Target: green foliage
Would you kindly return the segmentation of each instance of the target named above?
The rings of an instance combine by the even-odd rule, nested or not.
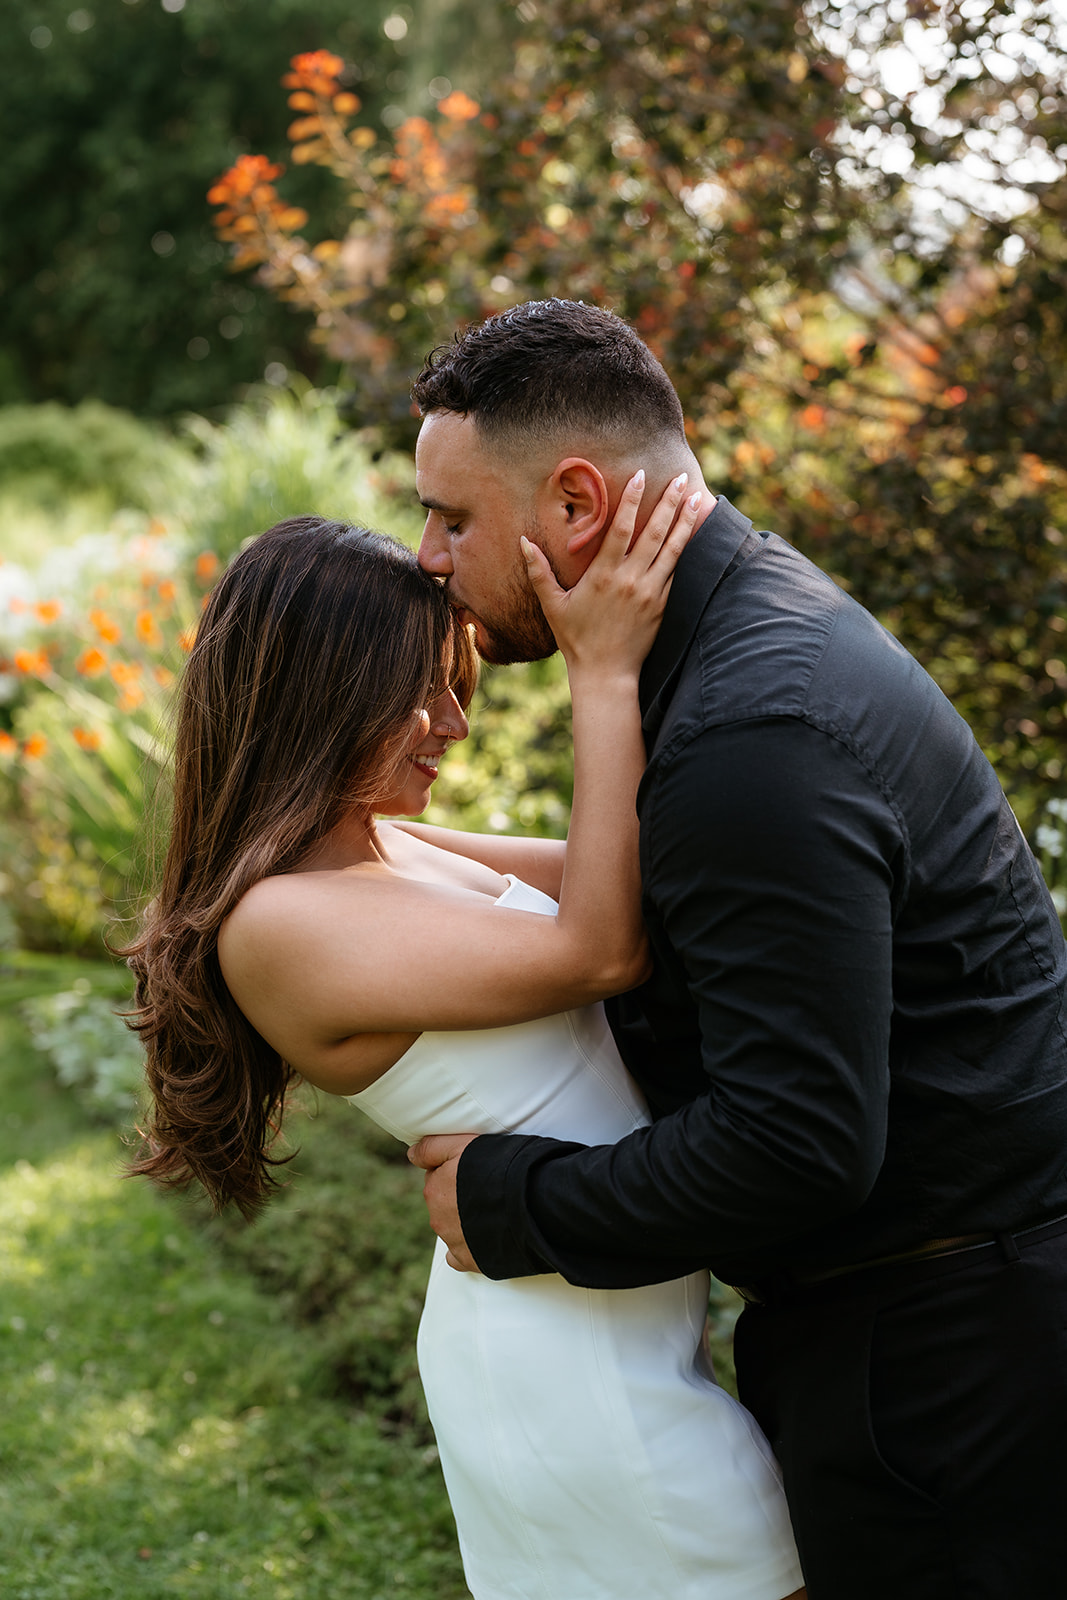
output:
[[[72,543],[31,553],[17,518],[4,533],[4,582],[15,608],[0,612],[0,650],[8,701],[0,730],[0,891],[18,943],[28,948],[100,955],[103,930],[132,916],[149,891],[165,839],[169,693],[202,598],[219,568],[247,539],[285,516],[314,513],[383,528],[414,542],[420,529],[410,460],[392,455],[373,459],[364,443],[341,425],[334,397],[304,389],[261,391],[220,424],[192,418],[177,437],[102,408],[94,417],[117,421],[114,444],[99,451],[99,477],[87,447],[78,458],[89,507],[106,506],[113,495],[151,505],[155,515],[125,510],[79,527]],[[57,415],[60,435],[84,443],[75,414],[48,406],[38,435],[50,439]],[[123,480],[112,467],[131,438],[140,448],[129,451]],[[26,439],[34,435],[20,407],[16,421]],[[0,441],[7,413],[0,409]]]
[[[5,1286],[0,1328],[0,1378],[6,1401],[0,1449],[0,1561],[6,1595],[44,1600],[114,1600],[114,1596],[231,1600],[236,1593],[266,1600],[372,1600],[386,1592],[422,1600],[458,1600],[465,1591],[436,1457],[421,1433],[390,1428],[338,1397],[312,1329],[289,1326],[277,1300],[213,1246],[190,1216],[143,1185],[119,1180],[114,1135],[80,1131],[68,1097],[47,1082],[11,1017],[0,1016],[0,1055],[5,1111],[0,1123],[0,1268]]]
[[[0,1007],[12,1006],[69,988],[76,993],[105,997],[115,1005],[128,1000],[130,989],[129,971],[113,960],[94,961],[62,954],[3,948],[0,952]]]
[[[197,449],[198,467],[187,476],[184,496],[178,492],[175,510],[197,544],[227,561],[248,538],[286,517],[311,513],[382,529],[411,543],[417,542],[423,519],[415,498],[413,466],[408,458],[396,454],[372,460],[366,444],[348,430],[339,417],[336,394],[298,386],[284,391],[263,391],[231,412],[222,425],[197,416],[186,420],[181,433]]]
[[[46,755],[0,774],[7,799],[0,825],[0,857],[7,894],[23,941],[28,947],[98,954],[101,935],[112,918],[129,916],[141,898],[149,873],[145,855],[151,844],[152,801],[163,755],[145,722],[76,684],[64,684],[61,691],[44,688],[30,693],[13,715],[15,735],[46,740]],[[100,743],[93,750],[82,749],[74,732],[87,722]]]
[[[167,436],[125,412],[96,400],[86,400],[73,407],[52,403],[0,407],[0,496],[37,504],[55,514],[72,498],[89,497],[100,514],[109,515],[123,506],[150,510],[167,484],[166,468],[172,460]]]
[[[228,404],[239,385],[261,380],[266,364],[300,365],[301,325],[248,283],[234,281],[208,224],[205,193],[227,156],[249,147],[281,150],[289,113],[274,88],[292,53],[327,43],[349,55],[353,82],[375,117],[393,96],[386,78],[405,69],[398,49],[380,30],[392,0],[320,0],[311,14],[303,0],[202,0],[163,9],[155,0],[93,0],[91,7],[74,8],[64,0],[12,0],[0,10],[0,50],[8,68],[0,121],[5,156],[0,180],[0,400],[76,399],[89,395],[142,412],[161,414]],[[330,206],[317,174],[296,174],[296,193]]]
[[[143,1086],[143,1054],[138,1037],[127,1029],[116,1011],[115,1000],[92,994],[90,979],[82,977],[74,988],[25,1001],[20,1010],[36,1049],[49,1061],[60,1083],[73,1091],[92,1118],[110,1122],[130,1123],[137,1109]]]
[[[1034,831],[1035,848],[1045,881],[1049,887],[1054,904],[1067,933],[1067,799],[1053,799],[1046,804]]]

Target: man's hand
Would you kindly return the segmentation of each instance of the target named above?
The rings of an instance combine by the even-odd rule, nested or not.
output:
[[[408,1150],[408,1160],[428,1172],[424,1184],[424,1196],[428,1209],[432,1228],[448,1247],[446,1259],[449,1265],[459,1271],[475,1271],[479,1270],[466,1244],[459,1215],[456,1191],[456,1175],[461,1154],[476,1135],[427,1135]]]

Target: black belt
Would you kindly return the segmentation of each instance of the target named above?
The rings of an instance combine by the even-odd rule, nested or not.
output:
[[[1012,1233],[965,1235],[928,1240],[906,1251],[827,1268],[789,1269],[755,1285],[730,1285],[748,1304],[773,1305],[809,1288],[816,1288],[825,1283],[870,1270],[952,1256],[999,1245],[1014,1256],[1020,1244],[1034,1243],[1060,1226],[1067,1226],[1066,1214]]]

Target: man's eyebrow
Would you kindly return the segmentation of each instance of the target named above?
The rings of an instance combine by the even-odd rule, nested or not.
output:
[[[420,504],[427,509],[435,511],[441,514],[455,515],[460,513],[460,508],[446,504],[430,498],[420,497]]]

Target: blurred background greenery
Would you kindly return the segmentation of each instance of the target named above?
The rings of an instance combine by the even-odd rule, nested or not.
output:
[[[416,1180],[392,1145],[322,1096],[298,1113],[292,1185],[253,1229],[117,1185],[119,1132],[136,1117],[140,1060],[115,1012],[128,989],[103,940],[136,913],[166,834],[167,705],[205,593],[242,541],[281,517],[314,509],[417,538],[409,383],[425,352],[463,322],[524,298],[560,293],[614,307],[636,324],[675,378],[709,485],[800,547],[877,614],[943,685],[994,762],[1063,911],[1067,910],[1067,573],[1063,557],[1067,501],[1067,30],[1054,0],[430,0],[9,0],[0,18],[8,76],[0,116],[0,990],[6,1118],[0,1117],[0,1204],[9,1220],[11,1301],[0,1310],[0,1366],[19,1401],[5,1417],[4,1569],[12,1595],[57,1595],[453,1595],[463,1591],[413,1367],[413,1335],[428,1247]],[[470,827],[564,834],[570,803],[568,700],[558,661],[484,674],[468,744],[445,765],[432,817]],[[714,1304],[715,1341],[726,1382],[734,1305],[724,1293]]]

